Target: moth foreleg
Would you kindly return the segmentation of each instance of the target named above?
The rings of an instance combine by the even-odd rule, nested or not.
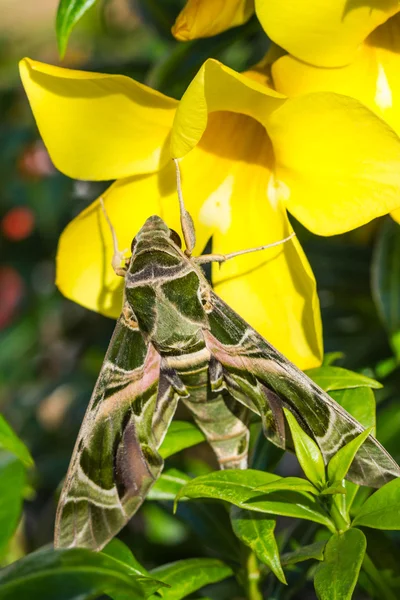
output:
[[[113,243],[113,255],[112,259],[111,264],[115,273],[120,276],[124,277],[127,271],[126,260],[125,256],[129,249],[125,249],[121,251],[118,248],[118,243],[116,233],[114,228],[109,217],[105,208],[104,202],[102,196],[100,199],[100,204],[105,218],[111,231]],[[124,266],[120,266],[123,261],[125,264]]]

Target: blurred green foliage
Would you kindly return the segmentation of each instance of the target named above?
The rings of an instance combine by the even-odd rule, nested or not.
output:
[[[104,189],[104,184],[68,180],[54,169],[41,142],[18,78],[16,60],[28,51],[35,59],[58,62],[53,22],[57,5],[38,1],[39,20],[26,24],[16,4],[15,26],[0,28],[0,327],[0,408],[6,420],[0,422],[0,561],[5,565],[52,542],[55,507],[60,483],[66,471],[76,437],[113,329],[114,322],[84,309],[62,297],[54,285],[54,261],[59,235],[66,224]],[[271,518],[244,522],[242,504],[229,512],[220,501],[180,501],[176,515],[172,513],[173,498],[191,477],[206,476],[217,466],[208,446],[199,443],[199,433],[183,425],[182,434],[168,440],[166,469],[143,508],[119,536],[131,550],[116,541],[109,553],[86,559],[79,555],[55,554],[45,548],[4,571],[0,583],[0,598],[46,598],[95,597],[105,592],[114,598],[140,597],[144,588],[149,595],[157,589],[156,579],[173,586],[162,597],[183,598],[176,590],[177,572],[185,583],[184,596],[208,585],[201,598],[241,598],[249,583],[245,573],[234,580],[230,566],[246,564],[248,545],[261,561],[258,576],[262,578],[271,570],[279,577],[267,576],[263,585],[264,596],[279,599],[313,597],[312,575],[327,540],[317,522],[279,518],[276,530],[277,543],[257,545],[248,528],[261,532],[264,541],[273,527]],[[387,217],[348,234],[321,239],[293,223],[315,273],[321,302],[326,352],[340,352],[339,365],[381,381],[383,387],[374,391],[377,404],[377,436],[399,463],[400,459],[400,301],[400,227]],[[254,18],[243,26],[210,39],[178,44],[168,32],[182,4],[179,0],[129,0],[119,2],[110,0],[93,5],[73,31],[64,65],[95,71],[123,73],[178,99],[206,57],[214,57],[240,71],[260,60],[269,42]],[[400,534],[382,530],[397,528],[385,512],[376,531],[369,515],[377,506],[383,510],[388,499],[346,483],[347,508],[358,527],[347,531],[345,540],[336,536],[328,541],[330,558],[352,548],[364,566],[354,598],[398,598],[400,590],[399,566]],[[352,388],[344,382],[333,387],[332,395],[367,427],[375,425],[373,390],[359,382]],[[279,475],[300,475],[297,462],[266,442],[255,424],[252,467],[260,470],[278,468]],[[59,594],[67,579],[61,573],[92,560],[95,570],[107,570],[107,586],[87,572],[76,584],[72,575],[63,597]],[[316,588],[332,578],[332,570],[342,574],[349,561],[343,553],[343,564],[331,564],[333,559],[316,568]],[[50,569],[52,580],[36,578],[37,591],[22,587],[21,578]],[[397,482],[388,490],[398,516],[400,502]],[[289,588],[282,583],[284,577],[275,556],[279,546]],[[343,576],[344,598],[356,582]],[[188,417],[182,408],[177,417],[184,420]],[[159,566],[183,560],[179,566]],[[7,422],[30,451],[14,435]],[[369,553],[364,557],[366,537]],[[32,468],[29,451],[36,463]],[[23,517],[18,526],[23,501]],[[139,565],[130,550],[147,570]],[[320,592],[320,598],[332,597]]]

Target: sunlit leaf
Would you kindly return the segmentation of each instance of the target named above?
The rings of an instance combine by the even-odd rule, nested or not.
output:
[[[376,404],[373,389],[366,387],[360,387],[356,388],[351,388],[343,390],[336,390],[330,392],[331,397],[343,407],[348,412],[366,428],[375,427],[375,422]]]
[[[275,520],[267,518],[265,516],[233,506],[231,509],[231,519],[233,530],[236,535],[243,543],[251,548],[261,562],[265,563],[282,583],[287,583],[280,563],[279,552],[274,533],[276,523]]]
[[[377,389],[383,387],[380,383],[366,376],[340,367],[332,366],[322,366],[317,368],[311,369],[306,372],[309,377],[323,389],[328,392],[334,390],[338,390],[350,388],[367,387]]]
[[[65,53],[69,37],[74,26],[96,1],[97,0],[60,0],[59,2],[56,19],[56,28],[57,38],[60,56],[63,57]]]
[[[371,495],[361,507],[354,520],[352,525],[360,525],[378,529],[395,530],[400,530],[400,477],[388,483]]]
[[[296,455],[303,470],[307,478],[311,481],[313,485],[320,489],[324,486],[326,481],[325,474],[325,467],[322,454],[318,446],[313,439],[308,436],[300,426],[296,419],[288,409],[284,408],[285,415],[291,431],[295,448]]]
[[[159,450],[160,454],[164,459],[184,449],[197,444],[205,440],[205,436],[195,424],[185,421],[172,421],[165,438]]]
[[[315,572],[314,583],[317,595],[320,600],[350,600],[358,579],[366,548],[366,539],[363,533],[357,529],[350,529],[341,534],[334,534],[326,544],[324,552],[324,561],[319,564]]]
[[[23,462],[26,467],[31,467],[34,463],[29,451],[23,442],[18,437],[6,421],[2,415],[0,415],[0,448],[12,453]]]
[[[125,565],[127,565],[133,568],[144,575],[150,577],[148,571],[140,564],[132,553],[130,549],[120,540],[117,538],[115,538],[110,542],[103,548],[102,553],[112,557],[114,559],[119,561]]]
[[[340,481],[344,479],[358,450],[371,432],[373,428],[371,427],[364,431],[355,438],[339,449],[329,462],[327,467],[329,480],[332,485],[336,481]]]
[[[334,531],[334,527],[328,516],[318,503],[307,493],[284,490],[264,494],[256,488],[279,478],[278,476],[249,469],[244,471],[240,470],[217,471],[197,478],[186,484],[179,492],[176,501],[183,497],[194,498],[211,498],[225,501],[245,509],[267,514],[287,516],[314,521],[324,525]]]
[[[183,472],[176,469],[170,469],[163,472],[160,477],[155,483],[147,496],[147,500],[158,500],[173,501],[180,490],[191,478]]]
[[[305,479],[296,477],[283,477],[281,478],[259,487],[258,491],[265,493],[280,490],[289,490],[303,492],[308,492],[312,494],[317,494],[320,492],[318,490],[312,483]]]
[[[25,471],[21,462],[10,454],[2,453],[0,456],[0,554],[13,534],[18,524],[21,514],[25,480]]]
[[[163,600],[179,600],[192,593],[209,584],[220,581],[232,575],[232,569],[219,560],[208,558],[196,558],[190,559],[182,560],[153,569],[150,573],[155,577],[163,581],[172,587],[162,590],[162,596]],[[156,600],[157,596],[152,596],[150,600]]]
[[[281,558],[281,562],[283,566],[294,564],[308,560],[312,559],[320,561],[324,560],[324,549],[327,541],[319,541],[312,544],[305,546],[300,547],[295,550],[294,551],[282,554]]]

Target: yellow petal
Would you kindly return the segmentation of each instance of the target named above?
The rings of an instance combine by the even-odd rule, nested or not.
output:
[[[171,31],[175,38],[181,41],[186,41],[198,38],[211,37],[228,29],[246,23],[254,11],[254,0],[224,0],[188,0],[185,6],[179,14]]]
[[[59,170],[73,178],[93,180],[108,180],[156,170],[170,158],[168,140],[177,102],[125,76],[83,72],[55,67],[27,59],[20,62],[21,77],[33,111],[39,130],[54,163]]]
[[[385,123],[357,101],[351,98],[329,93],[317,93],[290,99],[269,118],[268,129],[275,151],[277,183],[288,210],[311,231],[321,235],[331,235],[345,232],[368,222],[374,218],[390,212],[399,206],[400,172],[400,139]]]
[[[213,237],[213,252],[226,253],[276,241],[286,236],[290,230],[286,215],[276,196],[276,190],[272,174],[273,156],[271,145],[264,128],[256,121],[246,116],[216,111],[210,115],[206,131],[198,145],[182,160],[184,195],[197,224],[202,227],[209,227]],[[297,241],[290,241],[282,246],[229,260],[220,267],[213,265],[213,277],[217,293],[258,331],[300,367],[306,368],[320,364],[322,343],[320,315],[313,274]]]
[[[358,47],[373,30],[400,10],[398,2],[393,0],[386,2],[355,2],[347,0],[305,0],[301,2],[297,0],[255,0],[256,13],[266,33],[273,41],[298,58],[306,62],[321,66],[341,66],[351,62]]]
[[[215,60],[209,59],[203,65],[187,89],[179,104],[174,121],[171,139],[171,152],[174,157],[181,157],[188,153],[199,141],[206,128],[209,113],[217,111],[229,111],[250,116],[257,120],[262,124],[266,125],[271,114],[285,102],[285,97],[280,94],[243,74],[238,73]]]
[[[115,274],[111,266],[113,253],[112,236],[97,199],[67,226],[60,238],[57,257],[57,284],[61,292],[68,298],[86,307],[111,317],[117,318],[121,311],[123,279]],[[108,215],[116,232],[120,250],[128,249],[126,256],[130,255],[131,242],[148,217],[154,214],[161,216],[170,227],[180,232],[179,208],[176,190],[175,170],[171,162],[160,173],[133,177],[116,182],[102,195]],[[196,252],[201,253],[209,237],[209,230],[199,224],[197,228],[197,241]]]
[[[391,212],[391,216],[396,222],[400,224],[400,208],[396,210]]]
[[[322,67],[316,67],[301,61],[290,55],[277,58],[271,67],[273,82],[276,90],[289,96],[289,97],[319,91],[331,91],[350,96],[358,99],[381,117],[400,135],[400,86],[398,74],[400,69],[400,15],[395,15],[371,34],[364,44],[360,45],[355,54],[353,61],[348,66],[327,69]]]

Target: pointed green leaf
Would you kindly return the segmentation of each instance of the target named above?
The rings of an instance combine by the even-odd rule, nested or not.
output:
[[[29,555],[14,563],[0,572],[0,600],[31,600],[36,597],[45,600],[82,600],[96,598],[101,595],[131,597],[138,600],[147,598],[157,590],[167,585],[154,578],[145,577],[135,569],[101,552],[94,552],[81,548],[57,550],[46,548]]]
[[[233,506],[230,513],[233,530],[236,535],[243,543],[251,548],[259,560],[267,565],[280,581],[285,584],[287,583],[280,563],[279,552],[274,533],[276,521],[256,513],[252,512]]]
[[[190,422],[182,421],[173,421],[170,426],[163,442],[159,450],[160,455],[165,459],[170,456],[186,448],[196,445],[205,440],[205,436],[204,435],[197,426]]]
[[[80,19],[97,0],[60,0],[59,2],[56,19],[56,30],[59,52],[62,59],[65,53],[69,37],[74,26]]]
[[[337,481],[342,481],[346,476],[356,454],[359,449],[373,429],[372,426],[364,431],[336,452],[329,462],[327,468],[329,481],[331,485]]]
[[[320,490],[326,483],[324,462],[322,454],[317,445],[303,430],[298,423],[296,419],[288,409],[284,408],[285,415],[291,431],[295,448],[296,455],[303,470],[307,478]]]
[[[291,552],[286,553],[281,556],[281,562],[283,566],[294,564],[308,560],[312,559],[320,561],[324,560],[324,549],[326,545],[326,540],[322,541],[319,541],[309,545],[297,548],[297,549]]]
[[[247,470],[235,470],[217,471],[194,479],[186,484],[177,495],[176,501],[183,497],[194,498],[210,498],[222,500],[246,509],[267,514],[287,516],[314,521],[324,525],[332,531],[336,530],[327,514],[311,495],[303,492],[295,492],[287,490],[264,494],[256,488],[279,478],[272,474],[249,469]]]
[[[170,469],[165,471],[155,483],[146,497],[147,500],[169,501],[173,501],[181,489],[192,478],[177,469]]]
[[[400,530],[400,478],[397,478],[382,487],[369,497],[361,507],[354,520],[352,525],[360,525],[378,529],[391,530]]]
[[[23,442],[18,437],[6,421],[2,415],[0,415],[0,448],[9,451],[22,461],[26,467],[31,467],[34,463],[29,451]]]
[[[338,390],[350,388],[365,387],[369,387],[375,389],[381,388],[382,384],[366,376],[340,367],[332,366],[323,366],[316,368],[310,369],[306,371],[307,375],[318,385],[327,392],[334,390]]]
[[[380,231],[377,244],[374,253],[372,267],[372,288],[373,296],[381,318],[388,332],[392,347],[397,358],[400,358],[400,298],[399,294],[400,284],[400,226],[391,219],[387,217]]]
[[[364,558],[366,547],[366,539],[363,533],[357,529],[350,529],[342,534],[334,534],[327,543],[324,552],[324,561],[319,564],[315,572],[314,585],[319,600],[350,600],[357,582],[361,566]]]
[[[179,600],[207,585],[213,583],[220,581],[232,575],[232,569],[219,560],[208,558],[196,558],[190,559],[182,560],[162,566],[152,570],[150,574],[171,586],[169,589],[163,589],[162,594],[163,600]],[[159,596],[152,596],[150,600],[156,600]]]
[[[337,402],[358,421],[366,428],[375,427],[376,404],[373,390],[371,388],[363,387],[351,388],[344,390],[339,390],[330,392],[330,396]]]
[[[20,460],[9,454],[3,453],[0,456],[0,553],[2,552],[15,531],[21,516],[25,479],[25,470]]]
[[[261,486],[256,489],[260,492],[266,493],[275,491],[280,490],[290,490],[302,492],[308,492],[312,494],[316,495],[320,492],[318,490],[312,483],[305,479],[296,477],[284,477],[277,480],[271,482],[267,484]]]

